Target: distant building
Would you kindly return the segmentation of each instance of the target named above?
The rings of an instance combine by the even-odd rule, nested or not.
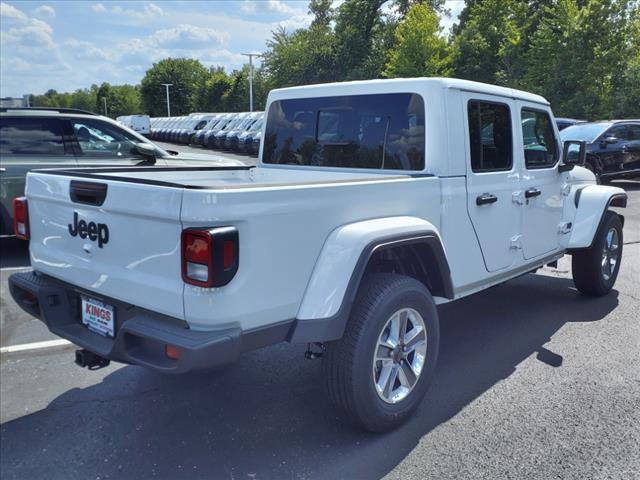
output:
[[[29,107],[29,95],[25,95],[21,98],[14,98],[10,97],[0,98],[0,107],[9,108],[25,107]]]

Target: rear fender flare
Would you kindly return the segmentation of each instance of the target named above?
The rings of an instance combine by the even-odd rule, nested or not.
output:
[[[336,340],[341,337],[359,286],[370,259],[375,253],[383,249],[423,242],[428,245],[437,263],[442,286],[443,297],[453,298],[453,289],[448,262],[438,230],[432,223],[416,217],[388,217],[349,224],[339,227],[329,235],[318,258],[306,290],[293,327],[290,332],[289,342],[316,342]]]

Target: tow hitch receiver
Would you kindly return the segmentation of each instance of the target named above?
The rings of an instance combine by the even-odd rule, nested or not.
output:
[[[110,360],[100,356],[90,351],[85,349],[76,350],[75,355],[75,362],[78,366],[82,367],[86,367],[90,370],[95,370],[106,367],[110,364]]]

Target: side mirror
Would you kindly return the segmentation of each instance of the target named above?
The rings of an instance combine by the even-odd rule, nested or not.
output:
[[[137,143],[135,149],[136,153],[148,160],[156,161],[157,152],[156,149],[152,144],[140,142],[141,143]]]
[[[618,138],[612,136],[608,136],[603,139],[600,142],[602,146],[606,148],[607,145],[614,144],[618,142]]]
[[[576,166],[581,166],[585,164],[586,156],[586,141],[571,141],[565,141],[563,145],[563,161],[559,168],[559,172],[565,172],[570,170]]]

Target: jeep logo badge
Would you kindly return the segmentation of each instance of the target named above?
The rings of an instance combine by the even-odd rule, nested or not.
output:
[[[68,230],[71,236],[74,237],[78,236],[83,239],[89,238],[92,242],[97,240],[99,248],[108,243],[109,239],[109,230],[107,224],[91,222],[88,223],[84,220],[78,221],[78,213],[74,211],[73,224],[68,224]]]

